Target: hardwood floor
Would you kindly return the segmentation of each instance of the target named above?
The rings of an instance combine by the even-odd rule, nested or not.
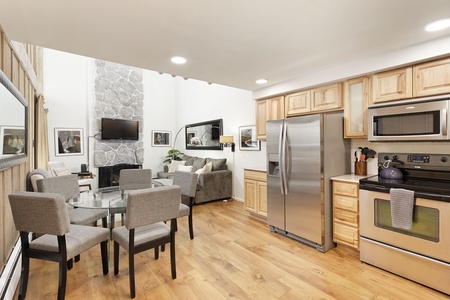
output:
[[[195,239],[190,241],[186,218],[179,220],[176,240],[177,276],[176,280],[171,279],[169,254],[168,249],[155,262],[152,250],[135,256],[136,274],[136,299],[336,299],[450,299],[447,295],[441,293],[361,262],[355,254],[340,248],[335,248],[325,253],[321,253],[314,249],[285,237],[270,232],[266,223],[249,216],[244,210],[243,203],[236,201],[219,202],[194,206],[194,227]],[[129,299],[128,259],[124,251],[120,256],[120,270],[117,276],[113,275],[112,256],[110,258],[111,267],[108,275],[102,275],[100,248],[96,247],[82,254],[80,262],[74,263],[73,269],[68,272],[66,299]],[[32,260],[27,299],[56,299],[58,271],[56,263]]]

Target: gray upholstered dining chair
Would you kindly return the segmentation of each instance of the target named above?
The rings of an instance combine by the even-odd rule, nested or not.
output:
[[[103,270],[103,274],[108,274],[108,263],[107,246],[109,233],[108,229],[96,227],[74,225],[70,224],[68,209],[67,211],[65,200],[61,194],[51,193],[21,192],[17,192],[9,195],[9,199],[14,222],[16,230],[20,231],[22,263],[19,295],[18,299],[25,299],[26,295],[29,275],[30,263],[30,258],[46,260],[59,263],[58,299],[64,299],[66,287],[68,262],[74,257],[100,243]],[[42,235],[30,242],[29,236],[31,232],[40,234]]]
[[[190,239],[194,239],[193,226],[193,214],[192,212],[193,202],[195,198],[197,185],[198,174],[192,172],[188,172],[176,171],[174,174],[173,185],[178,185],[181,189],[182,198],[182,202],[186,202],[188,204],[180,203],[179,212],[179,217],[188,216],[188,220],[189,228]]]
[[[150,188],[152,187],[152,169],[121,169],[119,176],[119,187],[123,195],[125,190],[132,190]],[[126,211],[124,208],[110,208],[110,212],[111,228],[115,227],[114,226],[115,218],[115,214],[120,213],[122,221],[122,227],[124,224],[124,219]]]
[[[135,288],[134,255],[143,251],[154,248],[155,254],[155,259],[159,259],[159,247],[168,243],[170,244],[170,254],[172,278],[176,279],[175,242],[175,221],[178,216],[181,193],[180,187],[176,186],[164,186],[155,188],[132,191],[128,194],[127,205],[126,211],[127,215],[124,226],[114,228],[112,231],[112,238],[114,241],[114,274],[117,275],[119,271],[119,245],[128,252],[129,266],[130,295],[133,299],[136,293]],[[171,220],[170,227],[166,225],[165,220]]]
[[[63,195],[66,201],[73,196],[80,193],[77,175],[73,174],[73,175],[58,176],[40,179],[36,181],[37,188],[38,192],[51,193],[58,193]],[[107,228],[107,223],[108,209],[98,209],[78,208],[74,209],[71,205],[65,204],[69,210],[70,223],[78,225],[92,225],[99,220],[102,219],[102,223],[103,227]]]

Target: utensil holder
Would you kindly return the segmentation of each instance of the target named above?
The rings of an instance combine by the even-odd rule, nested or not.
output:
[[[354,171],[356,176],[357,175],[367,175],[367,164],[364,160],[364,162],[355,162]]]

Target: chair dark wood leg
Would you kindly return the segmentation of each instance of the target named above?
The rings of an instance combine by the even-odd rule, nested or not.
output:
[[[75,262],[81,261],[80,260],[80,255],[76,255],[75,258]]]
[[[164,244],[162,245],[161,246],[161,252],[165,252],[165,244]]]
[[[129,271],[130,291],[130,296],[131,298],[135,298],[135,279],[134,258],[135,253],[134,244],[134,236],[135,230],[130,228],[129,233],[129,238],[130,240],[129,245],[129,249],[128,253],[129,257]]]
[[[119,271],[119,245],[115,240],[114,242],[114,275],[117,275]]]
[[[102,226],[103,228],[107,228],[108,227],[107,224],[107,217],[103,217],[105,218],[102,218]]]
[[[175,231],[178,231],[177,221],[175,221],[175,223],[174,227]]]
[[[189,200],[189,214],[188,218],[189,228],[190,238],[191,240],[194,239],[193,226],[193,214],[192,210],[193,202],[193,197],[190,197]]]
[[[26,295],[28,282],[29,274],[29,260],[30,260],[27,254],[27,249],[29,249],[28,233],[26,232],[20,232],[22,247],[22,256],[21,260],[22,264],[21,270],[20,287],[19,295],[18,299],[25,299]]]
[[[58,295],[57,299],[59,300],[63,300],[65,299],[65,295],[67,278],[67,267],[68,269],[67,254],[66,243],[65,236],[58,236],[58,245],[60,254],[59,269],[59,276]]]
[[[108,274],[109,270],[108,263],[108,253],[107,248],[108,242],[107,240],[102,242],[101,243],[100,247],[101,249],[102,263],[103,269],[103,273],[104,275]]]
[[[67,261],[67,269],[70,270],[73,268],[73,258]]]
[[[125,215],[123,212],[121,215],[121,223],[123,227],[125,223]]]
[[[175,249],[175,237],[174,224],[176,221],[176,219],[172,219],[171,233],[170,251],[171,261],[171,268],[172,278],[175,279],[176,279],[176,268]]]
[[[159,259],[159,248],[157,245],[154,249],[154,254],[155,260]],[[160,246],[162,247],[165,245]]]

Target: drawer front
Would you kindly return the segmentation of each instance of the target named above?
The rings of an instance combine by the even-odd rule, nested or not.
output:
[[[334,207],[337,208],[348,210],[354,212],[359,212],[358,207],[359,207],[357,198],[339,195],[340,194],[335,194],[334,197]]]
[[[333,181],[333,191],[335,194],[339,194],[354,197],[358,197],[358,184],[353,183],[341,182],[337,181]]]
[[[267,181],[267,177],[266,172],[255,171],[245,170],[244,171],[244,178],[248,179],[252,179],[254,180],[266,182]]]
[[[359,249],[359,234],[358,229],[352,227],[337,223],[335,223],[334,226],[334,240],[336,243],[340,243],[345,244],[354,248]]]
[[[359,218],[357,213],[335,208],[334,213],[334,221],[336,222],[340,222],[344,223],[349,226],[359,227],[358,226],[359,222]]]

